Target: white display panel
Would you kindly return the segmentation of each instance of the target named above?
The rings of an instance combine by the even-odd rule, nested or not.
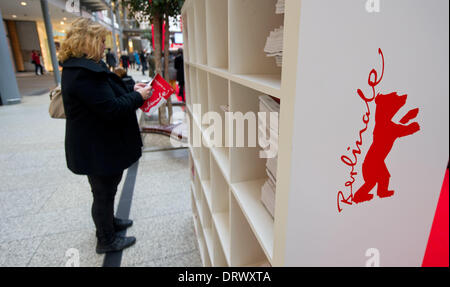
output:
[[[364,266],[369,262],[385,266],[421,266],[449,157],[449,0],[380,0],[379,7],[366,5],[366,1],[352,0],[302,0],[300,23],[299,48],[292,159],[292,166],[291,173],[285,255],[285,266]],[[338,192],[342,191],[346,198],[352,195],[346,183],[351,180],[350,159],[355,162],[352,150],[361,147],[354,167],[353,195],[369,177],[377,183],[387,177],[384,164],[390,175],[389,190],[396,191],[392,196],[384,198],[377,196],[377,185],[370,192],[374,198],[367,202],[338,205]],[[367,106],[357,92],[359,88],[367,99],[374,96],[368,81],[372,69],[376,70],[379,83],[375,88],[376,93],[408,95],[405,105],[397,111],[393,108],[402,98],[391,96],[383,102],[382,97],[368,103],[370,114],[366,132]],[[401,137],[406,128],[395,126],[411,110],[419,108],[419,114],[406,125],[418,122],[420,130],[411,125],[410,135]],[[372,144],[372,151],[364,173],[361,167]],[[395,114],[392,121],[381,116],[392,108]],[[373,134],[377,124],[376,143]],[[362,133],[362,144],[356,144]]]

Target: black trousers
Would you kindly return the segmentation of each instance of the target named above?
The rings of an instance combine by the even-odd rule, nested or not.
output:
[[[35,74],[38,75],[39,75],[38,72],[39,69],[40,71],[41,76],[43,73],[43,68],[41,64],[34,64],[35,66]]]
[[[93,202],[91,211],[92,217],[96,227],[96,234],[99,242],[103,244],[111,243],[114,239],[114,201],[117,190],[117,187],[122,178],[123,172],[119,174],[108,176],[96,176],[88,175],[88,179],[90,184],[93,195]]]

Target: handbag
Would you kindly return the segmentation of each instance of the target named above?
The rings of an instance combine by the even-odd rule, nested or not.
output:
[[[50,91],[50,100],[49,113],[51,117],[51,118],[60,119],[65,119],[66,117],[63,102],[61,88],[62,87],[58,86],[57,87]]]

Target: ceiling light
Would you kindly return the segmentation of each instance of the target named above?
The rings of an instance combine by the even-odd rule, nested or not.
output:
[[[23,6],[27,6],[27,3],[23,1],[19,3],[21,4],[19,5]]]
[[[12,18],[17,18],[17,16],[16,15],[12,15]]]
[[[65,21],[68,19],[65,17],[62,19]]]
[[[64,21],[61,21],[60,24],[63,25],[65,24]]]

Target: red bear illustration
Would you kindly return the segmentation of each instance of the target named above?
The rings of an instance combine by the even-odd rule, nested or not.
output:
[[[416,122],[406,125],[409,121],[417,117],[419,110],[418,108],[410,111],[400,120],[400,124],[392,123],[392,119],[401,107],[405,105],[407,99],[407,95],[398,96],[396,92],[388,94],[379,94],[375,100],[376,105],[375,124],[373,135],[373,142],[362,165],[362,171],[365,182],[359,190],[354,194],[353,199],[354,203],[359,203],[372,200],[374,195],[369,193],[378,183],[377,194],[380,198],[390,197],[394,194],[394,190],[388,190],[390,178],[390,174],[386,166],[385,161],[393,146],[395,141],[399,138],[411,135],[419,131],[421,126]]]

